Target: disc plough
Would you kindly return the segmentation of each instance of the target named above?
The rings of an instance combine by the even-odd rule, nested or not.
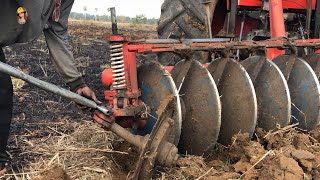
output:
[[[123,79],[130,81],[122,91],[112,88],[106,92],[106,98],[110,100],[110,105],[115,107],[115,103],[119,103],[119,96],[114,94],[131,94],[128,92],[140,92],[142,96],[132,96],[137,98],[135,102],[143,103],[147,107],[146,126],[132,126],[140,121],[137,115],[130,126],[131,132],[144,135],[150,133],[158,118],[164,114],[172,119],[174,128],[168,136],[167,140],[177,146],[181,154],[187,154],[204,155],[218,142],[226,146],[231,145],[233,136],[239,133],[247,133],[252,136],[257,126],[266,131],[270,131],[296,123],[299,128],[309,131],[315,128],[319,123],[320,92],[319,79],[319,55],[315,53],[302,58],[297,56],[296,48],[305,47],[315,50],[320,47],[320,39],[304,40],[270,40],[255,42],[233,42],[226,39],[192,39],[180,41],[176,40],[152,40],[130,41],[125,37],[115,35],[110,38],[111,44],[122,44],[121,62],[123,63]],[[210,63],[202,64],[196,59],[185,58],[174,66],[163,66],[155,61],[145,61],[137,70],[129,64],[136,62],[135,53],[177,52],[186,55],[188,51],[207,51],[216,56]],[[106,87],[113,87],[112,80],[119,68],[114,69],[103,72],[103,82]],[[256,54],[244,60],[239,61],[232,57],[233,52],[239,50],[248,50]],[[276,48],[287,51],[289,55],[280,55],[273,59],[267,59],[269,48]],[[136,106],[132,103],[131,97],[124,95],[124,99],[128,98],[127,107]],[[132,89],[134,83],[133,78],[137,73],[137,89]],[[121,122],[122,116],[114,117]],[[112,93],[116,96],[108,96]]]

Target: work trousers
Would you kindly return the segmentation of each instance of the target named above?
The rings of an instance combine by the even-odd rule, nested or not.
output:
[[[7,145],[9,135],[12,116],[13,104],[13,87],[12,82],[10,76],[0,72],[0,154],[5,153]],[[3,54],[3,50],[0,46],[0,61],[2,62],[6,62],[4,52]]]

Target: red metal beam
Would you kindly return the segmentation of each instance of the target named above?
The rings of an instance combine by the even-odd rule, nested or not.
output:
[[[131,52],[143,53],[154,52],[170,52],[186,50],[200,50],[204,51],[211,50],[222,50],[229,49],[233,50],[242,49],[263,48],[261,47],[270,48],[279,48],[281,49],[286,48],[290,48],[290,46],[305,47],[311,47],[320,48],[320,39],[311,39],[305,40],[299,39],[301,40],[288,41],[290,40],[271,40],[252,42],[253,41],[233,42],[202,42],[180,43],[145,43],[129,44],[127,49]]]
[[[270,14],[270,32],[271,38],[275,38],[286,37],[286,33],[285,28],[283,11],[282,0],[269,0]],[[284,54],[284,51],[283,51],[276,49],[269,49],[268,52],[268,58],[272,60],[273,59],[279,55]]]
[[[306,9],[306,0],[282,0],[283,8],[288,9]],[[260,0],[239,0],[238,3],[239,6],[254,7],[261,7],[262,3],[262,1]],[[315,8],[316,0],[312,0],[312,9],[314,10]]]

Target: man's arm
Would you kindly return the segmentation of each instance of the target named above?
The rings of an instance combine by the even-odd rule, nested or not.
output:
[[[45,30],[44,31],[48,48],[50,53],[51,58],[55,67],[57,71],[63,79],[70,87],[71,90],[74,91],[80,88],[85,86],[85,83],[83,82],[81,73],[77,70],[73,55],[70,49],[71,48],[66,41],[62,39],[50,28]]]
[[[52,18],[49,18],[48,23],[48,27],[44,31],[44,33],[51,58],[59,74],[70,87],[71,90],[77,93],[93,100],[100,103],[91,89],[87,87],[82,79],[82,75],[77,69],[75,61],[73,55],[71,51],[71,47],[67,41],[68,36],[67,32],[68,28],[68,18],[73,4],[73,0],[66,1],[62,1],[60,15],[58,22],[52,20]]]

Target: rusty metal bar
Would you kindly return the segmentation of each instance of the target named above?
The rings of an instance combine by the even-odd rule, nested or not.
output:
[[[236,28],[237,12],[237,7],[238,1],[236,0],[231,0],[230,3],[230,12],[229,17],[230,19],[229,24],[228,35],[230,35],[235,36],[236,32]]]
[[[316,39],[300,40],[302,39],[292,41],[287,39],[281,40],[270,40],[254,42],[250,41],[234,42],[217,42],[209,39],[205,39],[198,41],[191,39],[186,39],[184,43],[158,43],[160,44],[152,43],[143,43],[138,44],[132,43],[127,47],[130,52],[146,53],[147,52],[169,52],[187,50],[203,51],[218,50],[230,49],[231,50],[243,49],[264,48],[275,48],[284,49],[289,48],[293,46],[300,47],[312,47],[317,49],[320,48],[320,39]]]
[[[68,99],[79,104],[95,109],[97,109],[104,113],[104,114],[108,115],[111,113],[105,107],[99,106],[93,101],[86,98],[68,90],[62,88],[50,83],[41,80],[33,77],[9,65],[2,62],[0,62],[0,72],[4,73],[9,75],[23,80],[31,84],[44,90]]]
[[[307,39],[309,39],[310,35],[311,20],[312,12],[312,0],[306,0],[306,23],[305,30],[307,34]]]
[[[112,7],[107,10],[110,11],[111,15],[112,29],[112,34],[114,35],[118,34],[117,20],[116,11],[115,7]]]
[[[104,114],[109,115],[110,113],[107,109],[107,108],[99,106],[94,102],[77,94],[70,91],[57,86],[47,82],[40,80],[22,72],[19,70],[4,63],[0,62],[0,72],[2,72],[9,75],[23,80],[29,83],[42,89],[52,93],[71,100],[79,104],[81,104],[91,108],[97,109],[104,113]],[[110,130],[128,142],[139,148],[143,148],[145,144],[148,137],[144,136],[134,135],[119,125],[115,123],[114,123],[110,125]]]
[[[129,44],[139,44],[143,43],[152,44],[162,44],[179,43],[197,43],[214,42],[227,42],[233,40],[230,38],[213,38],[211,39],[179,39],[181,40],[173,39],[146,39],[130,41]]]
[[[110,126],[110,130],[123,139],[133,145],[139,148],[144,148],[145,144],[148,139],[148,136],[144,136],[136,135],[133,134],[127,130],[123,128],[119,125],[115,123],[114,123]]]

